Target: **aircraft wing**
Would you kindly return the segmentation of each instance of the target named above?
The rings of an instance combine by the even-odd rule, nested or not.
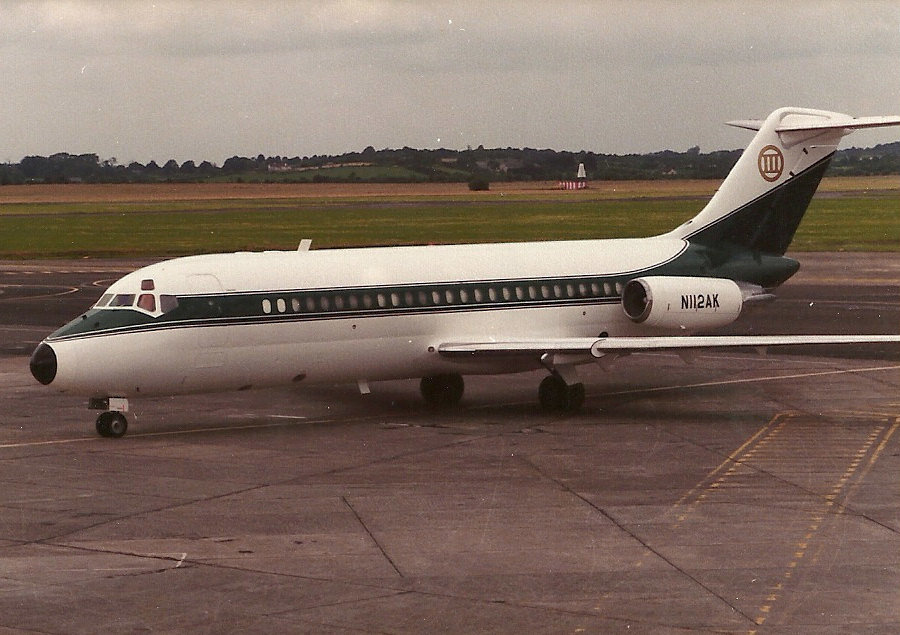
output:
[[[441,355],[449,357],[485,357],[542,355],[547,354],[590,355],[599,359],[608,354],[620,354],[638,352],[708,348],[758,347],[765,346],[871,343],[900,343],[900,335],[755,335],[751,336],[663,336],[641,337],[572,338],[472,342],[450,342],[439,344],[438,351]]]

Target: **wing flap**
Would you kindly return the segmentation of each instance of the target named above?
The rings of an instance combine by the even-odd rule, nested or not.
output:
[[[446,343],[440,344],[437,348],[439,354],[448,357],[498,356],[540,356],[544,354],[581,354],[590,355],[593,345],[597,342],[597,338],[555,338],[547,339],[496,341]]]

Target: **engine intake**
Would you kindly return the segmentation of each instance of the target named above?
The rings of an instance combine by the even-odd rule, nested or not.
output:
[[[763,289],[757,287],[745,288],[730,279],[666,276],[649,276],[630,280],[623,288],[622,305],[625,313],[633,322],[652,327],[668,329],[691,330],[724,326],[735,321],[740,314],[745,298]]]

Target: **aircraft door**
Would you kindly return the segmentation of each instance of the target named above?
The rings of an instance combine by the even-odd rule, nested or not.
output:
[[[197,350],[194,359],[194,366],[198,369],[213,369],[220,368],[227,363],[230,344],[230,329],[217,323],[216,319],[222,315],[220,294],[224,293],[224,288],[219,279],[213,274],[193,274],[188,277],[188,286],[192,294],[202,294],[205,305],[203,312],[205,320],[194,330],[194,343]]]

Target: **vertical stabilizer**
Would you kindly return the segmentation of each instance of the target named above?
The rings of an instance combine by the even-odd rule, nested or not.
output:
[[[900,117],[881,117],[855,118],[841,113],[797,108],[781,108],[762,121],[736,121],[729,124],[758,131],[712,199],[698,215],[669,234],[701,244],[739,247],[759,252],[784,255],[842,137],[856,129],[900,124]]]

